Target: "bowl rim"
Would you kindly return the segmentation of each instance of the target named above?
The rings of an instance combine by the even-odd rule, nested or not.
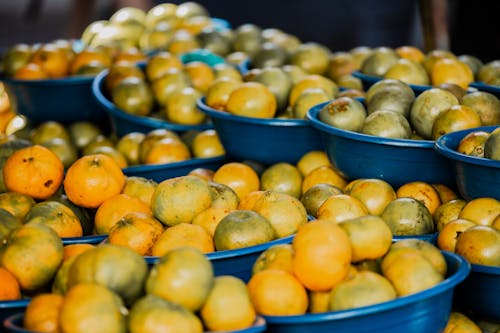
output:
[[[131,172],[158,171],[178,168],[180,167],[184,167],[201,165],[206,163],[219,162],[223,162],[228,158],[224,155],[220,155],[222,156],[218,156],[203,158],[192,158],[182,161],[169,163],[153,164],[149,164],[133,165],[122,169],[123,173]]]
[[[233,258],[256,253],[261,252],[274,245],[291,243],[295,235],[295,234],[280,238],[264,243],[246,247],[237,249],[229,250],[214,251],[209,253],[205,253],[209,260],[217,260]],[[161,257],[157,256],[144,256],[144,257],[148,263],[153,264]]]
[[[475,81],[470,84],[470,86],[471,86],[479,90],[479,91],[483,91],[493,93],[500,93],[500,87],[498,86],[490,85],[485,83],[481,81]]]
[[[363,81],[373,84],[377,82],[385,79],[386,78],[382,77],[371,75],[366,74],[361,72],[362,71],[357,70],[352,73],[353,76],[362,80]],[[431,85],[421,85],[405,83],[415,91],[422,92],[426,90],[428,90],[435,87]]]
[[[304,324],[343,319],[349,318],[351,319],[376,313],[391,310],[409,304],[415,304],[437,295],[448,289],[452,289],[461,282],[469,275],[471,268],[471,264],[461,256],[447,251],[442,251],[443,255],[455,261],[459,264],[457,271],[452,275],[446,278],[434,286],[423,291],[405,296],[398,297],[393,300],[381,303],[352,309],[336,311],[331,311],[324,313],[310,313],[302,315],[282,316],[263,316],[268,324]]]
[[[31,298],[21,298],[23,299],[14,300],[0,301],[0,310],[5,309],[21,307],[24,307],[28,305],[31,300]]]
[[[106,110],[113,115],[113,116],[134,124],[139,124],[143,126],[147,126],[153,128],[164,128],[176,131],[186,131],[195,129],[200,130],[209,129],[213,128],[212,124],[189,125],[177,124],[154,118],[147,116],[141,116],[130,114],[120,109],[105,96],[101,90],[102,83],[109,72],[109,70],[105,69],[98,74],[92,81],[92,91],[94,96],[101,105],[103,105]]]
[[[443,135],[436,140],[434,144],[434,149],[439,153],[450,159],[461,162],[480,166],[487,167],[500,168],[500,161],[490,159],[482,157],[475,157],[460,153],[456,151],[456,146],[452,147],[450,145],[450,140],[460,138],[460,140],[464,138],[467,134],[478,131],[492,132],[495,129],[500,127],[500,125],[493,125],[489,126],[484,126],[467,129],[448,133]],[[458,146],[459,141],[457,141],[457,146]]]
[[[102,234],[100,235],[89,235],[77,237],[62,237],[61,239],[64,245],[78,244],[82,243],[95,244],[99,243],[106,239],[108,235],[106,234]]]
[[[500,277],[500,267],[488,265],[476,264],[471,263],[471,272],[478,273],[487,274],[496,275]]]
[[[324,106],[332,101],[328,101],[316,105],[309,109],[306,115],[311,123],[311,125],[322,132],[332,135],[344,138],[368,143],[399,147],[428,149],[433,147],[435,141],[429,140],[399,139],[380,137],[346,130],[335,127],[321,121],[318,118],[319,113]]]
[[[230,331],[227,333],[252,333],[263,332],[267,327],[266,321],[265,321],[264,317],[260,315],[256,315],[256,318],[252,326],[246,328]],[[17,312],[12,314],[5,319],[3,324],[5,328],[25,331],[26,332],[30,332],[15,323],[23,320],[25,313],[23,312]],[[205,331],[202,333],[216,333],[218,332],[212,331]]]
[[[79,76],[69,76],[61,78],[43,79],[17,79],[9,77],[4,76],[0,76],[0,80],[13,85],[20,85],[27,84],[35,86],[56,86],[88,85],[92,84],[95,77],[100,74],[100,71],[97,75]]]
[[[218,110],[211,107],[206,104],[206,97],[202,97],[197,100],[197,105],[200,110],[205,113],[212,118],[216,118],[228,121],[250,124],[259,125],[263,125],[281,127],[293,127],[310,126],[309,120],[305,119],[292,119],[270,118],[258,118],[243,116],[235,115],[228,112]]]

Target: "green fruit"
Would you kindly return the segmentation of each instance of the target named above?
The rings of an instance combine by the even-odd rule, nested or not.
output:
[[[383,77],[389,69],[392,66],[397,63],[399,58],[397,54],[393,49],[386,47],[379,47],[374,49],[373,49],[372,53],[363,61],[361,68],[361,72],[368,75]]]
[[[403,139],[409,139],[411,135],[411,129],[409,123],[405,117],[399,113],[388,110],[379,110],[368,115],[361,130],[361,133],[376,136],[388,138]]]
[[[432,216],[426,206],[416,199],[408,197],[401,197],[390,202],[386,207],[381,215],[382,219],[386,222],[395,236],[418,235],[428,234],[434,232],[434,225]]]
[[[473,93],[466,94],[462,97],[460,103],[473,109],[476,111],[481,119],[481,125],[483,126],[496,125],[500,124],[500,100],[494,95],[490,93],[481,91],[471,92]]]
[[[500,160],[500,128],[497,128],[491,132],[485,142],[484,149],[484,157],[487,158],[496,160]]]
[[[290,90],[292,86],[292,83],[290,79],[280,68],[274,67],[266,67],[261,70],[254,78],[253,80],[260,83],[264,84],[271,92],[275,97],[277,102],[278,110],[281,110],[285,108],[287,103]]]
[[[319,112],[318,116],[321,121],[340,129],[357,132],[361,131],[366,117],[366,110],[362,103],[357,100],[347,97],[340,97],[325,105]]]

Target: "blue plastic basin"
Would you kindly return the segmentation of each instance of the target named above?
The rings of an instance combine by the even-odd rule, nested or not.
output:
[[[89,236],[75,237],[65,237],[61,238],[63,243],[63,245],[80,244],[98,244],[105,240],[107,237],[107,235],[87,235]]]
[[[201,98],[198,102],[198,107],[212,119],[213,125],[219,136],[228,157],[238,160],[250,160],[266,164],[272,164],[280,162],[286,162],[294,164],[306,153],[313,150],[323,150],[320,134],[313,128],[307,119],[281,119],[275,118],[267,119],[238,116],[211,108],[205,104],[205,99]]]
[[[454,189],[456,187],[451,162],[434,150],[434,141],[424,140],[396,139],[373,136],[336,128],[319,120],[318,115],[320,111],[328,102],[316,105],[308,111],[307,117],[310,121],[311,125],[321,133],[326,152],[332,164],[350,179],[367,178],[378,178],[386,181],[396,188],[406,183],[417,181],[421,181],[429,183],[441,183]]]
[[[5,320],[4,325],[4,329],[9,333],[34,333],[34,332],[24,329],[22,325],[24,317],[24,313],[16,313],[10,316]],[[261,316],[257,316],[255,323],[250,327],[245,329],[230,331],[225,332],[227,333],[260,333],[266,331],[266,322]],[[204,332],[207,333],[211,333],[211,332]],[[212,332],[212,333],[216,333],[217,332]]]
[[[225,156],[218,156],[220,157],[202,158],[193,158],[185,161],[161,164],[143,165],[132,166],[122,169],[125,175],[142,177],[153,180],[157,182],[160,182],[166,179],[187,175],[191,170],[198,168],[206,168],[214,171],[224,164],[227,160]]]
[[[448,266],[447,278],[437,285],[424,291],[395,299],[391,301],[355,309],[315,314],[309,314],[293,316],[264,316],[268,326],[268,333],[298,333],[321,332],[364,333],[382,332],[387,333],[439,333],[445,328],[451,311],[454,288],[466,278],[470,271],[470,265],[463,257],[447,252],[443,252]]]
[[[491,132],[499,126],[485,126],[476,128],[458,131],[446,134],[437,139],[434,147],[437,152],[450,160],[453,168],[457,187],[462,197],[468,200],[481,197],[491,197],[500,200],[500,161],[492,160],[487,158],[475,157],[460,153],[456,150],[461,140],[468,134],[472,132],[479,131]]]
[[[261,244],[233,250],[216,251],[206,254],[213,266],[215,276],[228,275],[236,276],[246,282],[250,279],[253,265],[260,254],[273,245],[282,244],[288,244],[292,242],[294,235],[292,235]],[[159,257],[150,256],[146,256],[145,259],[148,265],[153,265],[158,261]]]
[[[0,323],[1,323],[7,318],[12,315],[20,312],[24,312],[31,299],[29,298],[25,298],[20,300],[6,301],[0,301]]]
[[[487,266],[483,265],[472,264],[469,276],[460,284],[456,287],[456,303],[459,308],[470,313],[476,318],[500,323],[500,267]]]
[[[109,121],[107,114],[100,104],[93,98],[92,83],[95,77],[81,76],[75,76],[66,78],[39,80],[18,80],[10,78],[0,78],[12,91],[16,98],[17,106],[17,112],[26,116],[34,125],[51,120],[67,124],[78,121],[91,121],[106,126]]]

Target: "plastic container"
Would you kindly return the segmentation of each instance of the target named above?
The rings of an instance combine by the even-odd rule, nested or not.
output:
[[[325,149],[330,160],[340,171],[350,179],[367,178],[378,178],[386,181],[396,188],[406,183],[416,181],[422,181],[430,183],[440,183],[455,189],[455,181],[450,161],[436,152],[434,148],[434,141],[426,140],[394,139],[368,135],[336,128],[319,120],[318,113],[327,102],[315,106],[308,111],[307,116],[313,126],[321,133]]]
[[[132,166],[122,169],[125,175],[130,176],[138,176],[153,180],[157,182],[160,182],[166,179],[180,176],[184,176],[194,169],[199,168],[205,168],[215,170],[224,164],[227,160],[225,156],[218,156],[220,157],[202,158],[193,158],[185,161],[161,164],[143,165]]]
[[[363,89],[366,91],[374,84],[379,81],[384,79],[383,77],[379,77],[365,74],[360,72],[361,71],[355,71],[351,74],[355,77],[358,78],[362,81],[363,87]],[[424,85],[408,84],[413,91],[414,91],[415,95],[418,95],[424,91],[433,88],[431,85]]]
[[[8,317],[4,322],[4,326],[5,332],[12,333],[36,333],[31,331],[27,330],[22,327],[23,317],[24,319],[24,313],[16,313]],[[266,331],[266,322],[262,317],[258,316],[254,324],[250,327],[245,329],[224,332],[227,333],[260,333]],[[210,333],[209,331],[204,333]],[[215,331],[211,333],[216,333]]]
[[[294,316],[264,316],[267,323],[269,333],[298,333],[321,332],[364,333],[382,332],[387,333],[435,333],[442,332],[446,325],[451,311],[454,288],[466,278],[470,271],[470,264],[460,256],[447,252],[443,252],[448,266],[447,278],[437,285],[424,291],[395,299],[391,301],[355,309],[315,314],[310,314]]]
[[[215,251],[216,252],[207,253],[206,255],[211,262],[213,266],[215,276],[226,275],[232,275],[237,277],[246,282],[250,279],[253,265],[260,254],[273,245],[282,244],[288,244],[292,242],[294,235],[292,235],[261,244],[233,250]],[[153,265],[158,261],[159,257],[150,256],[144,258],[149,265]]]
[[[434,147],[437,153],[448,159],[452,165],[456,179],[456,185],[461,196],[467,200],[482,197],[491,197],[500,200],[500,161],[466,155],[460,153],[456,150],[461,140],[468,134],[475,131],[481,131],[490,132],[499,126],[484,126],[476,128],[458,131],[446,134],[437,139]]]
[[[105,240],[107,237],[107,235],[87,235],[89,236],[75,237],[65,237],[61,238],[63,243],[63,245],[80,244],[98,244]]]
[[[470,274],[456,289],[456,295],[455,300],[457,305],[460,309],[470,313],[475,318],[500,323],[500,267],[487,266],[483,265],[472,264]]]
[[[10,78],[0,78],[11,90],[16,98],[17,108],[18,113],[24,115],[35,125],[47,121],[52,120],[67,124],[78,121],[91,121],[101,125],[104,123],[104,127],[108,126],[109,120],[105,111],[93,96],[92,87],[92,83],[95,77],[81,76],[74,76],[60,79],[32,80],[18,80]]]
[[[313,128],[307,119],[279,119],[275,118],[267,119],[238,116],[214,109],[205,104],[205,99],[201,98],[198,102],[198,107],[212,119],[213,125],[219,136],[228,157],[237,160],[250,160],[266,164],[272,164],[280,162],[286,162],[294,164],[306,153],[313,150],[323,150],[320,134]]]
[[[24,298],[24,299],[8,301],[0,301],[0,323],[1,323],[7,318],[12,315],[20,312],[24,312],[31,299],[29,298]]]
[[[201,131],[214,127],[210,123],[198,125],[184,125],[172,123],[167,121],[150,117],[134,115],[126,112],[118,108],[103,92],[103,86],[105,78],[108,73],[108,70],[104,70],[96,76],[92,84],[92,90],[95,98],[108,114],[110,118],[112,127],[116,134],[121,137],[130,132],[136,132],[147,133],[155,129],[162,128],[168,129],[177,132],[183,132],[191,130],[197,130]]]

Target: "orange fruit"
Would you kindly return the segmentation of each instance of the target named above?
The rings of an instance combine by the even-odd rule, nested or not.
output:
[[[330,221],[318,219],[304,225],[299,229],[292,242],[292,245],[294,250],[293,267],[294,274],[298,279],[308,290],[315,291],[325,291],[330,289],[346,277],[349,271],[352,255],[351,244],[347,233],[339,226],[335,223]]]
[[[151,269],[145,284],[145,290],[147,294],[151,294],[176,303],[192,311],[197,311],[203,306],[214,284],[214,274],[212,265],[206,256],[199,250],[193,247],[179,247],[168,252],[158,260]]]
[[[119,222],[126,214],[140,212],[152,216],[151,207],[139,199],[125,194],[118,194],[103,201],[96,211],[94,219],[94,227],[97,234],[108,234],[113,226]]]
[[[481,120],[477,112],[473,109],[467,106],[463,105],[453,105],[448,109],[440,113],[436,118],[432,126],[432,139],[437,140],[441,136],[448,133],[460,130],[475,128],[481,126]]]
[[[88,208],[96,208],[106,200],[120,193],[125,183],[125,176],[121,169],[111,157],[100,154],[94,155],[87,155],[80,158],[69,167],[64,178],[64,189],[68,199],[77,205]]]
[[[25,217],[24,223],[37,224],[42,224],[47,226],[54,230],[60,237],[79,237],[83,236],[83,231],[81,223],[79,219],[72,209],[65,205],[57,201],[52,201],[48,200],[35,204]]]
[[[440,205],[436,210],[433,216],[434,223],[438,232],[439,232],[443,229],[445,225],[454,220],[459,218],[459,214],[467,202],[462,199],[454,199]]]
[[[35,199],[46,199],[55,193],[59,188],[62,183],[64,175],[64,167],[59,157],[47,148],[40,145],[33,146],[21,149],[15,152],[8,157],[3,168],[3,179],[6,187],[9,191],[13,191],[25,194]]]
[[[194,157],[199,158],[208,158],[212,157],[221,156],[225,154],[225,150],[216,131],[212,129],[202,131],[195,136],[191,145],[191,149]]]
[[[296,198],[288,194],[272,191],[266,191],[256,200],[252,209],[269,220],[275,232],[277,238],[283,238],[295,234],[300,226],[307,223],[307,213],[302,203]]]
[[[417,181],[404,184],[397,189],[396,194],[398,198],[405,197],[410,197],[420,201],[424,204],[432,215],[441,204],[441,201],[438,193],[434,187],[430,184],[425,182]]]
[[[242,198],[241,199],[238,205],[237,209],[242,210],[252,210],[254,206],[256,201],[266,192],[262,190],[255,190],[257,191],[252,191],[250,192]]]
[[[69,59],[67,55],[64,51],[53,44],[43,44],[40,48],[36,49],[33,54],[30,61],[41,66],[44,71],[48,74],[50,78],[61,78],[67,75],[69,71]]]
[[[260,254],[253,264],[252,269],[252,275],[253,275],[263,270],[270,269],[278,269],[283,270],[293,275],[293,258],[294,252],[291,244],[278,244],[270,247]]]
[[[455,253],[461,255],[471,263],[476,264],[494,266],[500,266],[500,231],[497,230],[490,226],[482,225],[475,225],[464,230],[457,238],[455,246]]]
[[[398,55],[402,58],[403,58],[414,61],[418,63],[422,63],[424,59],[425,55],[424,54],[421,50],[414,46],[406,45],[398,47],[395,50]]]
[[[302,93],[304,91],[311,88],[319,88],[324,90],[331,99],[337,94],[338,88],[336,84],[331,80],[321,75],[315,74],[309,74],[304,77],[292,86],[290,92],[288,101],[290,106],[294,106],[298,98]]]
[[[332,165],[325,151],[311,151],[304,154],[299,160],[296,165],[299,170],[304,177],[317,167],[322,166],[328,166]]]
[[[215,79],[214,71],[209,65],[201,61],[193,61],[184,65],[184,70],[188,75],[191,79],[192,87],[201,92],[205,94],[212,83]]]
[[[32,298],[26,308],[23,321],[23,326],[26,330],[39,332],[54,333],[60,332],[59,327],[59,313],[64,297],[58,294],[42,293]]]
[[[452,83],[457,85],[463,88],[463,89],[467,89],[470,83],[474,82],[474,75],[471,69],[468,65],[458,59],[444,58],[435,62],[430,73],[432,84],[433,86],[437,86],[444,83]]]
[[[459,218],[467,219],[477,224],[482,225],[491,225],[494,221],[500,214],[500,202],[494,198],[486,197],[482,197],[473,199],[466,203],[462,209],[459,214]]]
[[[436,190],[437,191],[440,198],[441,203],[443,204],[452,200],[458,199],[458,195],[449,187],[446,185],[437,183],[435,184],[431,184]]]
[[[150,255],[152,247],[164,231],[163,225],[157,220],[149,214],[140,212],[130,212],[119,219],[117,223],[112,226],[109,230],[108,237],[108,242],[112,244],[125,246],[130,248],[141,255]]]
[[[212,84],[207,88],[205,103],[209,106],[217,110],[226,111],[226,106],[229,99],[230,95],[242,82],[231,78],[219,78],[212,82]]]
[[[199,177],[204,180],[209,181],[213,179],[213,174],[216,172],[212,170],[207,168],[195,168],[188,173],[188,175],[191,175]]]
[[[200,311],[200,316],[206,328],[211,331],[231,331],[243,329],[250,327],[255,321],[256,315],[254,307],[250,299],[249,293],[245,284],[242,280],[233,276],[219,276],[214,279],[214,284],[203,306]]]
[[[180,223],[167,228],[166,228],[164,232],[159,236],[154,244],[151,248],[151,254],[154,256],[162,256],[175,248],[186,247],[193,247],[204,253],[209,253],[214,251],[214,243],[212,237],[206,229],[199,225],[188,223]]]
[[[151,199],[153,195],[155,189],[158,184],[153,180],[142,177],[136,176],[132,176],[126,178],[125,184],[123,188],[121,193],[134,197],[139,199],[149,206],[151,205]]]
[[[345,191],[345,193],[360,200],[368,210],[369,214],[376,215],[380,215],[383,211],[389,202],[396,198],[396,193],[391,185],[385,181],[380,179],[361,179],[350,186],[348,191]]]
[[[195,176],[182,176],[179,177],[167,179],[158,184],[151,201],[151,206],[154,216],[167,226],[171,226],[181,223],[191,223],[194,217],[198,214],[211,206],[212,199],[210,187],[207,181]]]
[[[305,313],[308,307],[308,298],[307,291],[297,278],[291,274],[281,270],[273,269],[269,269],[258,272],[250,278],[247,285],[250,297],[257,313],[264,315],[300,315]]]
[[[311,171],[303,178],[302,185],[302,194],[306,192],[309,188],[319,183],[324,183],[329,184],[335,186],[340,189],[343,190],[347,183],[347,181],[345,178],[337,169],[330,165],[324,165],[316,168]]]
[[[450,313],[446,327],[444,329],[443,333],[459,333],[463,332],[470,333],[482,333],[483,331],[475,322],[468,317],[462,313],[454,311]]]
[[[368,210],[361,200],[347,194],[338,194],[328,197],[321,205],[317,211],[317,218],[327,220],[334,222],[338,222],[367,215],[369,214]]]
[[[0,194],[0,208],[2,208],[9,212],[13,215],[21,220],[23,220],[26,215],[29,211],[35,204],[35,200],[30,196],[17,192],[5,192]]]
[[[156,79],[167,73],[170,69],[174,68],[179,70],[183,69],[183,65],[180,59],[176,56],[168,52],[163,51],[155,54],[147,61],[145,70],[146,76],[151,82]]]
[[[298,198],[301,194],[302,176],[298,168],[289,163],[281,162],[272,165],[265,169],[260,178],[261,190],[268,190],[283,193]]]
[[[443,227],[440,231],[437,240],[437,246],[442,250],[451,252],[455,252],[455,248],[458,236],[463,232],[476,224],[470,220],[457,218],[457,219],[451,221],[445,225]]]
[[[96,62],[100,64],[104,67],[110,67],[111,63],[111,59],[108,54],[101,50],[97,48],[88,47],[83,50],[75,55],[71,61],[69,67],[69,74],[73,75],[77,74],[83,67],[91,63]]]
[[[188,147],[182,141],[168,137],[166,137],[155,142],[148,151],[144,161],[145,164],[160,164],[178,162],[187,160],[191,158],[191,153]]]
[[[16,70],[16,71],[13,76],[14,79],[23,80],[49,79],[49,76],[43,69],[40,65],[33,63],[30,62]]]
[[[69,244],[64,246],[63,251],[63,261],[65,261],[82,253],[95,247],[96,245],[84,243],[77,243],[73,244]]]
[[[216,170],[213,177],[213,181],[229,186],[234,190],[240,199],[244,198],[249,192],[260,190],[260,180],[258,175],[249,165],[239,162],[231,162],[223,165]]]
[[[194,225],[199,225],[206,229],[211,236],[213,237],[217,226],[220,221],[223,218],[231,212],[231,209],[224,207],[217,208],[213,207],[209,207],[209,208],[201,212],[193,218],[192,223]]]
[[[227,111],[234,115],[241,116],[259,118],[273,118],[277,110],[277,103],[276,99],[269,89],[263,84],[255,82],[246,82],[239,85],[230,95],[226,107]]]
[[[16,300],[21,298],[21,293],[19,284],[16,279],[15,276],[6,269],[0,266],[0,301]]]

